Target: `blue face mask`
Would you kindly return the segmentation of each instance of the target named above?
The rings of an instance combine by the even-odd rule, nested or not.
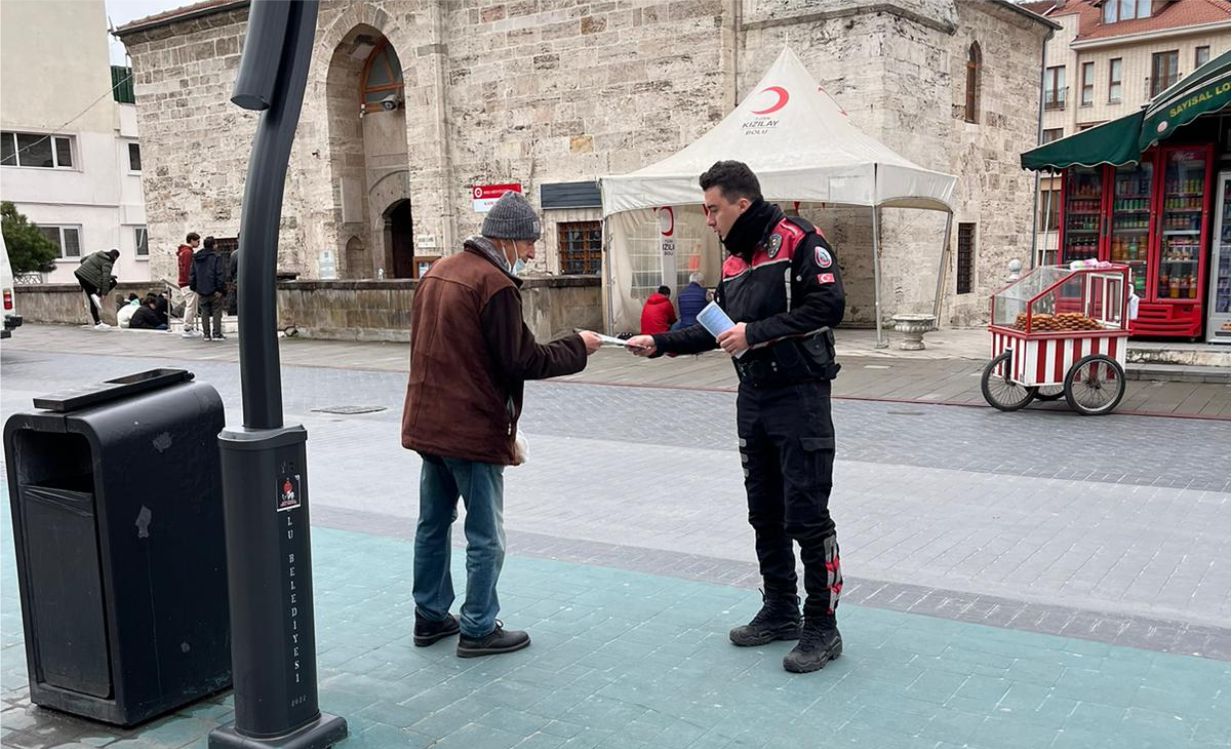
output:
[[[521,272],[525,269],[526,265],[525,261],[517,255],[516,243],[515,245],[513,253],[515,260],[509,268],[510,273],[515,276],[519,276]],[[505,248],[502,246],[502,252],[505,252]],[[508,263],[508,257],[506,254],[506,259]]]

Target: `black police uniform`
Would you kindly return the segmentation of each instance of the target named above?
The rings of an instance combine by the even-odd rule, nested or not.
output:
[[[777,206],[758,200],[739,217],[724,242],[730,254],[714,299],[733,321],[746,323],[746,336],[751,348],[740,358],[733,358],[740,381],[737,405],[738,432],[749,510],[767,602],[773,599],[796,601],[797,585],[793,538],[801,547],[806,597],[804,612],[806,622],[833,625],[842,579],[834,524],[828,509],[835,451],[830,399],[831,382],[840,368],[834,360],[832,328],[842,320],[846,303],[835,251],[811,224],[796,217],[787,218]],[[655,335],[656,353],[697,353],[717,347],[714,337],[698,324],[684,330]]]

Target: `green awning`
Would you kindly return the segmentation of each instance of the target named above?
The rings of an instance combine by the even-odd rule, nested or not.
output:
[[[1038,171],[1058,171],[1073,166],[1093,166],[1101,164],[1121,165],[1138,162],[1141,152],[1138,141],[1143,121],[1143,110],[1054,141],[1023,153],[1020,158],[1023,169]]]
[[[1175,130],[1202,115],[1228,108],[1232,83],[1230,76],[1230,53],[1226,52],[1209,61],[1193,73],[1158,95],[1152,100],[1146,110],[1137,147],[1144,151],[1160,141],[1169,137]]]

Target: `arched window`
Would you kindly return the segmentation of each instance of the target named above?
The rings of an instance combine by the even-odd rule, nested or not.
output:
[[[375,112],[387,109],[396,109],[403,99],[403,83],[402,68],[395,51],[386,39],[382,38],[367,59],[361,79],[361,103],[365,112]],[[386,106],[386,102],[392,102],[395,106]]]
[[[965,121],[972,123],[978,123],[978,93],[982,63],[982,56],[978,42],[973,42],[970,47],[966,67],[966,79],[964,117]]]

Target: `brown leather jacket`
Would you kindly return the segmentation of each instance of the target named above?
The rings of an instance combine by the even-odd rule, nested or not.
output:
[[[410,373],[402,423],[403,447],[432,455],[505,465],[514,463],[514,438],[523,403],[523,381],[575,373],[585,368],[587,357],[582,338],[574,333],[548,344],[538,344],[522,318],[521,281],[507,272],[501,252],[481,236],[466,240],[463,252],[438,260],[419,282],[412,304]]]

